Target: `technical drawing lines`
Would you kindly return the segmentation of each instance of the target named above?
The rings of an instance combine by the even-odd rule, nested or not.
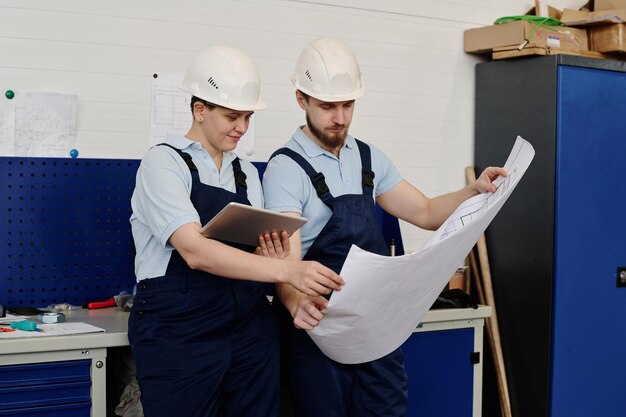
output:
[[[461,229],[479,216],[482,209],[484,207],[488,204],[488,198],[484,195],[480,195],[482,198],[475,200],[475,198],[469,200],[462,204],[456,212],[454,217],[450,218],[446,224],[440,237],[440,240],[446,239]]]
[[[477,218],[480,214],[482,210],[490,206],[509,190],[511,184],[515,183],[518,175],[516,166],[510,169],[508,177],[499,177],[494,183],[497,188],[495,192],[491,193],[482,194],[466,201],[458,208],[445,225],[439,240],[446,239]]]

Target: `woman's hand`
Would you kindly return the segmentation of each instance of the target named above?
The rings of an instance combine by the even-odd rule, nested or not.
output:
[[[288,233],[283,230],[280,234],[277,232],[266,233],[259,236],[259,246],[256,247],[255,253],[262,256],[278,259],[284,259],[288,257],[290,252],[290,245]]]
[[[282,281],[289,284],[300,292],[310,296],[315,296],[329,294],[333,291],[339,291],[345,283],[343,279],[332,270],[315,261],[292,261],[285,264],[288,270],[285,276],[287,277],[287,281]]]

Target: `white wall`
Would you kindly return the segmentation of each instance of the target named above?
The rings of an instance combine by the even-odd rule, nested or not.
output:
[[[307,42],[318,36],[335,36],[344,39],[360,60],[366,83],[366,96],[358,101],[351,134],[377,146],[387,153],[407,180],[432,197],[464,186],[464,167],[473,164],[473,132],[474,66],[481,58],[463,54],[462,34],[465,29],[489,24],[498,17],[525,13],[534,3],[530,0],[318,0],[202,0],[102,0],[97,2],[80,0],[0,0],[0,89],[72,92],[79,96],[76,148],[82,157],[105,158],[141,158],[148,146],[151,75],[155,72],[182,72],[191,58],[208,45],[228,44],[246,51],[258,65],[262,81],[262,93],[270,108],[256,115],[255,160],[266,160],[273,150],[281,146],[304,118],[295,102],[289,78],[298,55]],[[405,248],[416,250],[430,233],[402,224]]]

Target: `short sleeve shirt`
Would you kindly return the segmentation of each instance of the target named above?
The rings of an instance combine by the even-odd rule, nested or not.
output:
[[[169,243],[169,239],[176,229],[188,223],[200,223],[200,216],[190,200],[192,180],[189,168],[181,157],[172,149],[166,146],[156,146],[149,149],[142,160],[136,176],[136,184],[131,200],[132,214],[130,218],[131,228],[136,250],[135,269],[137,280],[164,276],[173,248]],[[198,170],[200,181],[204,184],[235,192],[235,181],[231,162],[236,158],[235,152],[224,152],[221,170],[218,170],[212,158],[199,142],[189,140],[182,136],[172,135],[167,138],[166,143],[190,155]],[[249,161],[241,160],[241,166],[246,176],[248,198],[253,206],[263,207],[263,196],[257,170]]]
[[[263,177],[263,190],[266,208],[277,212],[298,212],[309,221],[301,229],[302,239],[302,255],[306,253],[333,213],[317,195],[308,176],[298,164],[286,155],[278,155],[269,161]],[[285,146],[295,151],[304,157],[316,171],[323,173],[331,194],[335,197],[347,194],[362,194],[361,162],[358,146],[353,136],[347,136],[338,158],[315,143],[299,127]],[[372,170],[375,174],[374,183],[374,196],[379,196],[392,189],[402,181],[402,177],[388,158],[374,146],[370,145],[372,159]]]

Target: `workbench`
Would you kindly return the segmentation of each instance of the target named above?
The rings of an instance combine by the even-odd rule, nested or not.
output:
[[[112,348],[128,346],[127,331],[128,313],[113,308],[94,310],[77,309],[66,313],[66,320],[87,323],[106,330],[106,332],[71,335],[0,340],[0,416],[20,416],[106,417],[107,400],[106,383],[107,351]],[[481,413],[483,323],[492,311],[489,307],[482,306],[477,309],[442,309],[429,311],[423,321],[404,345],[406,366],[409,377],[410,403],[410,416],[424,415],[467,416],[479,417]],[[454,390],[455,401],[447,400]]]
[[[44,337],[30,337],[0,340],[0,416],[83,417],[106,417],[106,381],[107,349],[128,345],[127,330],[128,313],[111,308],[96,310],[80,309],[66,312],[66,321],[84,322],[106,330],[106,332]]]

